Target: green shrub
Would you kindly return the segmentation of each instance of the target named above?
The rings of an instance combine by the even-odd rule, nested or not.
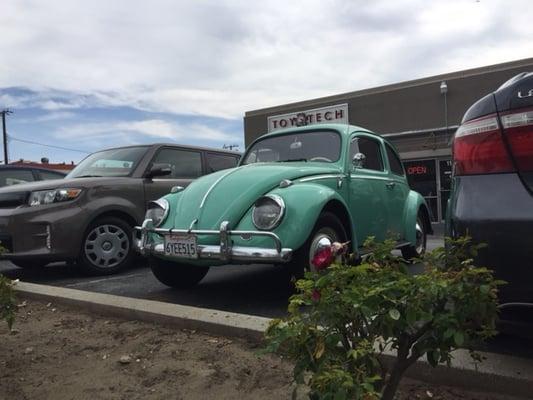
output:
[[[15,283],[4,276],[0,274],[0,320],[5,320],[7,323],[9,328],[11,329],[15,318],[15,314],[17,309],[15,299],[13,285]]]
[[[480,246],[471,246],[467,237],[453,241],[447,239],[446,252],[442,247],[418,259],[425,267],[424,273],[416,275],[408,274],[406,261],[392,254],[394,241],[377,244],[371,239],[364,244],[373,252],[360,265],[352,266],[341,263],[335,264],[320,272],[306,272],[305,278],[296,282],[297,293],[290,298],[287,318],[273,321],[266,332],[267,350],[285,355],[295,362],[294,379],[309,386],[311,399],[392,399],[404,372],[422,356],[433,366],[451,361],[451,352],[460,347],[470,349],[473,357],[479,361],[479,357],[472,350],[474,344],[495,334],[495,321],[497,314],[497,287],[501,282],[495,281],[491,271],[473,266],[472,259]],[[381,354],[387,349],[395,350],[397,356],[392,363],[384,363]]]

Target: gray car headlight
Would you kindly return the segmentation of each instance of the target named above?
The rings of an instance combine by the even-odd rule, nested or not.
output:
[[[278,226],[284,216],[285,210],[285,205],[283,199],[277,195],[267,195],[258,199],[253,206],[252,215],[252,220],[255,227],[261,230],[271,230]]]
[[[28,206],[36,206],[55,203],[73,200],[79,196],[83,189],[75,188],[61,188],[59,189],[55,189],[39,191],[31,192],[28,199]]]
[[[155,227],[159,227],[166,219],[168,215],[169,211],[169,202],[165,199],[162,198],[157,200],[149,202],[145,216],[145,219],[151,219]]]

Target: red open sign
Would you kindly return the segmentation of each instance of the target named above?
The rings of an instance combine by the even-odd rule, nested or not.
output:
[[[414,165],[416,166],[411,166],[407,168],[407,171],[408,175],[420,175],[427,174],[427,167],[422,165]]]

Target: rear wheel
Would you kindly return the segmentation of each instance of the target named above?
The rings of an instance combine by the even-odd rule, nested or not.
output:
[[[83,238],[78,263],[79,267],[85,272],[92,275],[108,275],[113,274],[129,266],[134,258],[132,243],[132,227],[122,219],[114,217],[104,217],[96,220],[88,227]]]
[[[186,265],[155,257],[149,257],[149,265],[155,277],[162,283],[170,287],[178,289],[185,289],[193,287],[201,281],[209,271],[209,267],[195,266]]]
[[[426,226],[424,222],[425,220],[423,214],[419,211],[417,218],[415,227],[416,233],[416,241],[414,245],[405,246],[401,249],[403,257],[407,260],[422,256],[426,252],[427,236]]]
[[[334,242],[345,242],[347,239],[347,235],[343,225],[337,216],[330,212],[322,212],[316,222],[312,231],[304,245],[297,250],[290,265],[293,275],[298,278],[303,276],[304,271],[316,271],[315,267],[311,262],[317,251],[326,246],[330,245]]]

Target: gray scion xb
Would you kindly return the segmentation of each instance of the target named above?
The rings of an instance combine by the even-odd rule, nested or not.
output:
[[[132,227],[141,223],[149,203],[169,192],[173,186],[186,186],[194,179],[205,174],[236,166],[240,153],[206,148],[165,144],[153,144],[107,149],[89,155],[63,179],[21,184],[0,189],[0,240],[5,250],[1,257],[23,268],[39,267],[55,261],[76,262],[86,273],[106,275],[114,273],[128,266],[134,257],[132,242]]]

